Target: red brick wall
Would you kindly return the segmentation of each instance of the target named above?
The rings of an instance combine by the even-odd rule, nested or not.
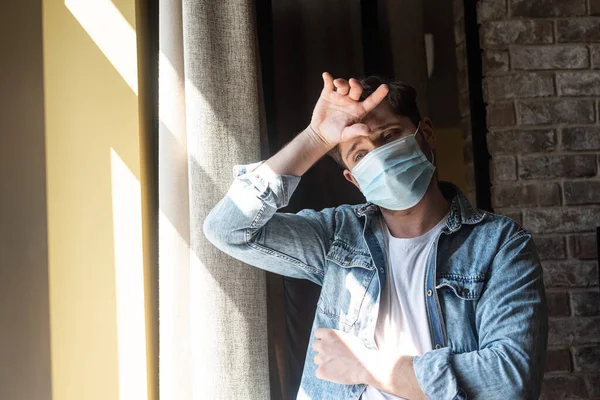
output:
[[[600,89],[600,0],[478,0],[478,14],[484,78],[482,82],[487,113],[487,140],[491,159],[492,204],[495,211],[513,217],[534,235],[543,262],[550,314],[549,352],[544,397],[550,399],[575,398],[600,398],[600,298],[598,290],[598,268],[594,230],[600,223],[600,114],[598,98]],[[467,94],[462,1],[455,0],[456,41],[459,73],[458,81],[461,92]],[[462,116],[469,117],[468,98],[459,100]],[[467,161],[473,160],[469,140],[465,152]],[[465,136],[470,137],[469,126],[465,121]]]

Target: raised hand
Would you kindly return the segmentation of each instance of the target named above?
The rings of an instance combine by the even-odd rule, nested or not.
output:
[[[367,136],[370,132],[369,127],[361,122],[368,113],[381,103],[388,93],[389,89],[386,84],[379,86],[376,91],[363,101],[359,101],[363,90],[358,80],[351,78],[348,82],[344,79],[335,79],[326,71],[323,75],[324,86],[319,99],[314,109],[310,125],[311,129],[328,148],[332,148],[342,142],[350,140],[358,136]]]

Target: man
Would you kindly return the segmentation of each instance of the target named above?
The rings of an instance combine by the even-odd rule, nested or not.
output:
[[[282,150],[262,164],[238,167],[233,186],[205,220],[204,231],[209,240],[223,251],[251,265],[287,276],[307,279],[322,285],[298,399],[526,399],[538,399],[544,369],[547,338],[547,316],[542,271],[531,236],[509,218],[475,209],[454,185],[435,180],[433,161],[435,137],[431,120],[420,117],[412,87],[371,77],[363,81],[336,79],[324,72],[324,88],[314,110],[310,125]],[[345,205],[320,211],[304,210],[296,214],[275,213],[287,204],[303,173],[328,152],[344,167],[344,177],[362,191],[369,203],[356,206]]]

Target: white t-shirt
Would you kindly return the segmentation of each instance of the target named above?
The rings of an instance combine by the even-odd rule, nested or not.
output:
[[[423,235],[415,238],[396,238],[391,235],[386,224],[382,222],[387,241],[388,268],[386,283],[381,294],[380,308],[375,333],[375,339],[378,349],[393,356],[406,355],[412,356],[421,355],[432,349],[429,327],[427,317],[425,299],[425,278],[428,258],[437,237],[444,225],[447,218],[443,218],[436,226]],[[382,392],[368,385],[361,398],[363,400],[397,400],[402,398]]]

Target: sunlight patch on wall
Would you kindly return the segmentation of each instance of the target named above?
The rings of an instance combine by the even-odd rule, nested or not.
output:
[[[112,195],[114,238],[117,320],[119,383],[119,398],[123,400],[136,399],[142,400],[148,398],[147,387],[145,312],[144,305],[144,280],[142,242],[142,226],[141,193],[140,183],[115,151],[112,148],[110,152],[111,162]]]
[[[136,34],[134,29],[110,0],[65,0],[65,5],[72,14],[123,78],[134,93],[138,95],[137,62],[137,53]]]

